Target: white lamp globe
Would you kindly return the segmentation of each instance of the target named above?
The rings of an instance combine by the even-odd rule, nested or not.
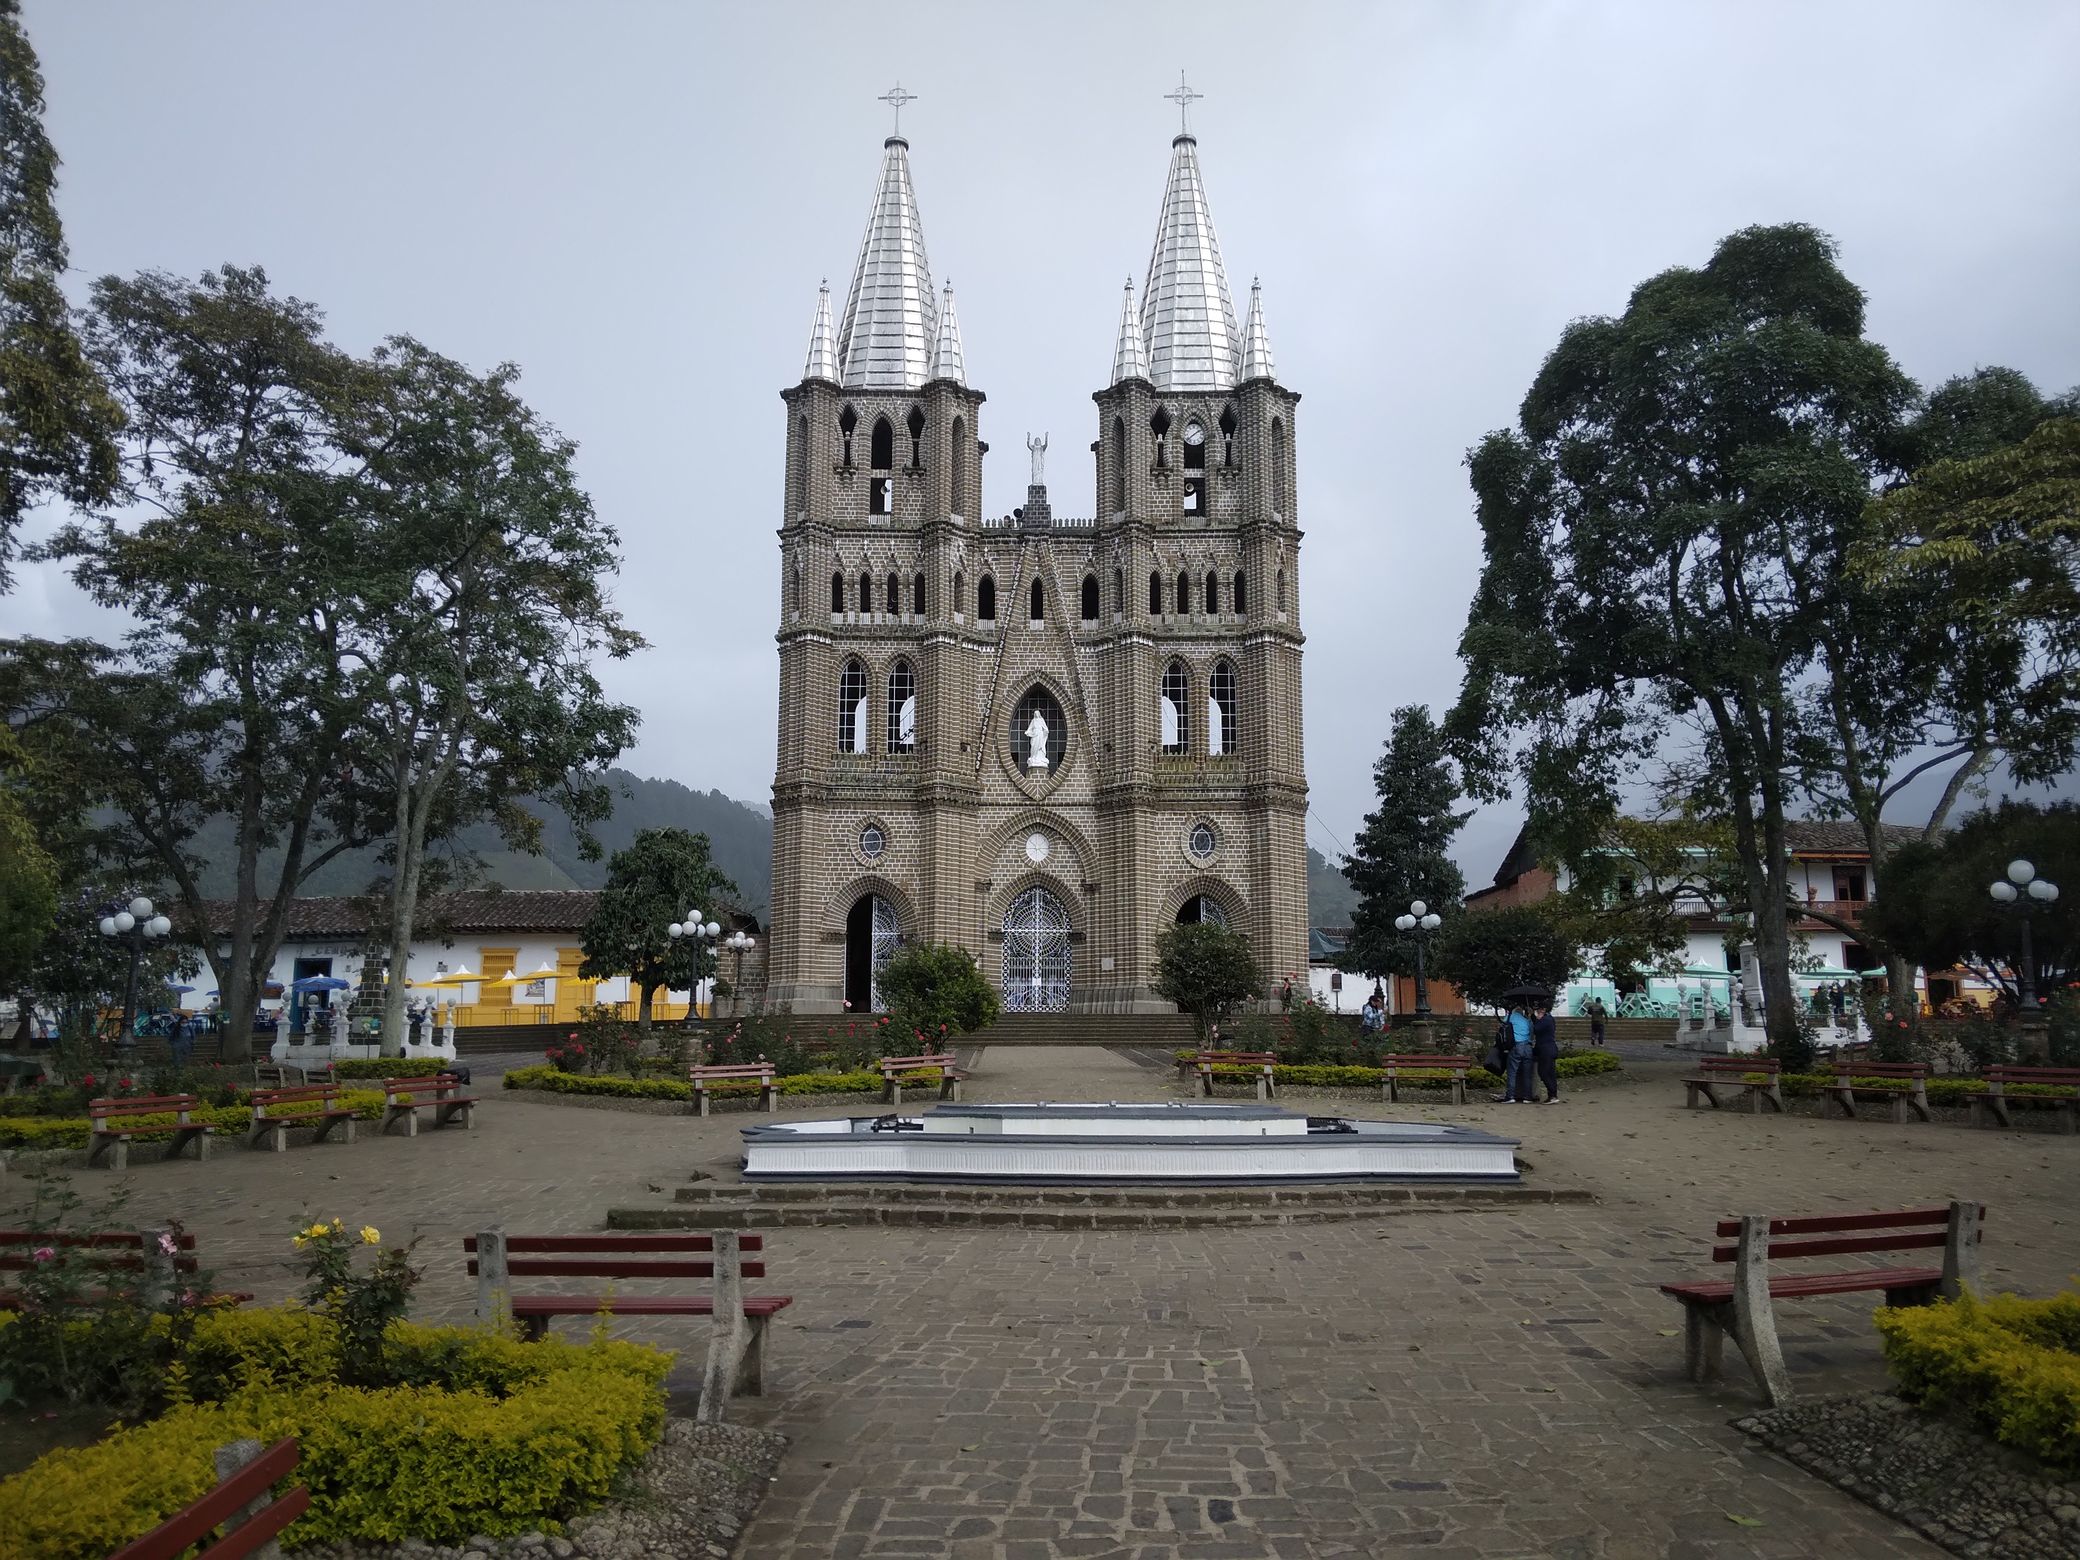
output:
[[[720,928],[718,923],[710,921],[705,924],[705,935],[709,938],[714,938],[719,935]]]
[[[2036,870],[2031,862],[2021,859],[2010,861],[2007,867],[2007,876],[2010,881],[2019,886],[2028,884],[2035,878]]]
[[[1428,907],[1424,901],[1419,900],[1412,902],[1409,913],[1416,918],[1421,918],[1427,913]]]
[[[1421,923],[1425,929],[1434,929],[1441,925],[1441,917],[1435,913],[1430,913],[1422,917]]]
[[[132,930],[136,924],[136,919],[132,913],[126,910],[117,913],[113,919],[116,930],[120,933],[126,933]]]
[[[679,922],[673,922],[667,928],[668,936],[673,939],[680,939],[687,929]]]
[[[2006,881],[1997,881],[1990,886],[1990,894],[1997,901],[2004,904],[2016,902],[2018,896],[2018,891],[2014,884]]]
[[[1396,918],[1394,924],[1397,930],[1404,932],[1412,930],[1416,924],[1414,916],[1404,914]]]
[[[704,920],[703,912],[697,909],[691,909],[684,913],[683,919],[690,930],[699,926]]]
[[[2041,902],[2050,903],[2057,899],[2059,891],[2056,885],[2046,880],[2040,878],[2032,881],[2028,888],[2029,896]]]
[[[171,926],[170,919],[162,914],[153,917],[147,925],[147,930],[150,935],[157,937],[164,937],[170,934]]]
[[[128,908],[130,915],[137,921],[143,921],[149,919],[153,914],[154,907],[151,901],[147,898],[140,896],[130,902]]]
[[[115,919],[111,917],[103,917],[99,923],[99,932],[105,936],[113,936],[117,934],[118,928]]]

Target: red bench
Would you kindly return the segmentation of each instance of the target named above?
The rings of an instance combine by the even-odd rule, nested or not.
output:
[[[902,1074],[936,1070],[939,1075],[939,1097],[943,1100],[959,1101],[961,1084],[967,1076],[958,1070],[952,1053],[928,1053],[922,1055],[902,1057],[881,1057],[877,1063],[883,1079],[883,1098],[886,1103],[901,1104]]]
[[[1893,1121],[1906,1123],[1910,1108],[1924,1122],[1933,1121],[1926,1092],[1927,1062],[1884,1062],[1861,1060],[1834,1062],[1834,1080],[1828,1085],[1823,1115],[1839,1107],[1846,1119],[1855,1119],[1857,1098],[1889,1100]],[[1857,1082],[1866,1079],[1878,1082]]]
[[[1978,1251],[1983,1232],[1984,1207],[1974,1202],[1954,1202],[1946,1206],[1858,1214],[1778,1217],[1751,1215],[1717,1222],[1716,1237],[1737,1237],[1736,1243],[1714,1245],[1711,1260],[1736,1264],[1732,1280],[1698,1280],[1659,1286],[1684,1305],[1686,1316],[1686,1374],[1691,1381],[1708,1382],[1720,1376],[1723,1339],[1730,1333],[1774,1408],[1792,1397],[1772,1309],[1775,1300],[1882,1291],[1887,1305],[1916,1305],[1978,1287]],[[1942,1248],[1942,1267],[1864,1267],[1828,1272],[1772,1273],[1773,1261]]]
[[[154,1307],[172,1299],[181,1275],[195,1274],[199,1267],[193,1234],[163,1230],[76,1232],[0,1230],[0,1273],[31,1273],[53,1259],[89,1268],[102,1287],[87,1293],[96,1302],[126,1290]],[[239,1304],[253,1299],[250,1293],[219,1292],[201,1299],[202,1304]],[[0,1310],[19,1310],[24,1295],[17,1290],[0,1290]],[[48,1249],[54,1255],[39,1262],[36,1252]]]
[[[1780,1080],[1781,1062],[1774,1056],[1701,1056],[1697,1063],[1698,1076],[1685,1078],[1686,1108],[1696,1108],[1700,1099],[1716,1110],[1725,1105],[1715,1091],[1723,1087],[1742,1088],[1754,1112],[1760,1115],[1766,1102],[1781,1114],[1785,1109]]]
[[[1467,1104],[1467,1075],[1472,1058],[1461,1056],[1410,1054],[1381,1056],[1380,1061],[1383,1071],[1381,1097],[1384,1102],[1398,1102],[1400,1085],[1404,1082],[1416,1086],[1435,1086],[1445,1082],[1450,1088],[1454,1105]]]
[[[2005,1129],[2013,1125],[2008,1112],[2013,1105],[2049,1108],[2059,1111],[2061,1131],[2070,1134],[2080,1129],[2080,1068],[2064,1068],[1993,1064],[1984,1073],[1985,1089],[1966,1096],[1970,1122],[1978,1126],[1989,1118]],[[2003,1091],[2008,1084],[2050,1086],[2067,1091],[2057,1095],[2008,1095]]]
[[[380,1132],[387,1132],[396,1121],[404,1121],[407,1136],[416,1136],[419,1129],[418,1110],[429,1107],[434,1111],[433,1125],[437,1128],[447,1126],[459,1115],[464,1130],[472,1129],[475,1098],[457,1092],[464,1086],[451,1075],[385,1080],[386,1101]]]
[[[774,1064],[762,1058],[755,1063],[702,1065],[691,1065],[688,1070],[688,1080],[692,1089],[698,1116],[710,1115],[710,1082],[753,1079],[757,1082],[761,1108],[770,1113],[777,1109],[777,1091]]]
[[[203,1546],[195,1560],[243,1560],[280,1555],[275,1539],[310,1507],[309,1490],[301,1484],[276,1497],[271,1488],[294,1471],[301,1457],[296,1439],[288,1436],[263,1452],[258,1441],[237,1441],[215,1452],[219,1485],[161,1525],[113,1553],[109,1560],[178,1560],[198,1544]],[[228,1531],[210,1542],[221,1526]]]
[[[1274,1075],[1275,1053],[1222,1050],[1200,1050],[1195,1057],[1201,1092],[1206,1097],[1213,1096],[1215,1069],[1225,1067],[1257,1069],[1256,1096],[1261,1101],[1272,1099],[1276,1094]]]
[[[166,1158],[178,1158],[190,1141],[195,1142],[197,1160],[206,1160],[214,1127],[191,1122],[191,1112],[203,1106],[201,1098],[193,1093],[179,1095],[92,1099],[88,1108],[90,1127],[89,1166],[112,1149],[109,1160],[112,1169],[126,1170],[130,1138],[171,1131]],[[124,1121],[151,1115],[173,1115],[176,1121],[171,1125],[121,1125]]]
[[[252,1116],[247,1132],[248,1146],[259,1147],[264,1137],[275,1152],[286,1151],[288,1132],[293,1127],[316,1126],[315,1141],[324,1141],[337,1128],[343,1128],[341,1139],[350,1144],[355,1141],[356,1110],[344,1104],[344,1088],[335,1082],[254,1090],[251,1096]]]
[[[626,1233],[561,1236],[509,1236],[497,1230],[464,1239],[468,1271],[478,1279],[478,1316],[496,1326],[517,1318],[529,1339],[540,1339],[556,1316],[712,1316],[714,1320],[698,1416],[702,1421],[720,1421],[727,1398],[738,1393],[763,1396],[767,1325],[770,1318],[793,1303],[793,1296],[746,1296],[742,1281],[766,1277],[762,1256],[745,1261],[739,1253],[763,1253],[763,1236],[724,1231],[712,1234]],[[514,1295],[511,1286],[514,1277],[556,1277],[655,1280],[713,1279],[713,1293],[663,1295],[610,1293]]]

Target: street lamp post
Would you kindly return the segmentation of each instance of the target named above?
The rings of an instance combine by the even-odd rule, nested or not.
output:
[[[2005,878],[1991,884],[1989,894],[1999,904],[2016,908],[2019,919],[2020,957],[2018,963],[2019,1013],[2033,1017],[2042,1011],[2036,991],[2030,913],[2037,905],[2049,905],[2057,900],[2060,891],[2056,885],[2038,876],[2032,862],[2018,858],[2007,865]]]
[[[120,1044],[127,1046],[134,1043],[137,977],[140,960],[146,947],[167,937],[172,929],[170,919],[156,912],[151,899],[140,896],[133,899],[126,908],[99,920],[99,932],[105,937],[122,942],[129,951]]]
[[[755,939],[739,929],[726,938],[721,946],[729,948],[735,955],[735,973],[732,992],[732,1017],[737,1016],[740,1012],[743,961],[745,953],[756,946]]]
[[[718,923],[704,920],[700,910],[688,910],[680,921],[671,923],[667,928],[668,936],[675,940],[688,939],[694,956],[694,980],[689,995],[688,1021],[697,1016],[698,990],[702,974],[702,950],[704,945],[712,945],[719,936],[721,929]]]
[[[1425,964],[1425,948],[1428,934],[1441,925],[1441,917],[1428,909],[1425,902],[1418,900],[1412,902],[1408,913],[1396,918],[1396,930],[1415,936],[1417,966],[1415,1016],[1428,1019],[1431,1013],[1428,997]]]

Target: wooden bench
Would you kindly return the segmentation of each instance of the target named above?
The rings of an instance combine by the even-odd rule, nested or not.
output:
[[[1467,1104],[1467,1075],[1472,1059],[1462,1056],[1411,1054],[1382,1056],[1379,1061],[1383,1069],[1381,1097],[1384,1102],[1398,1102],[1401,1082],[1419,1086],[1433,1086],[1448,1081],[1454,1105]],[[1449,1073],[1448,1080],[1437,1075]]]
[[[100,1287],[87,1290],[84,1297],[97,1302],[121,1293],[133,1294],[142,1304],[155,1308],[171,1301],[182,1277],[199,1271],[195,1237],[189,1233],[157,1229],[137,1231],[66,1232],[0,1229],[0,1274],[30,1273],[44,1265],[35,1254],[45,1249],[90,1271]],[[200,1299],[204,1305],[239,1305],[254,1298],[250,1293],[216,1292]],[[0,1310],[19,1310],[24,1297],[21,1290],[0,1290]]]
[[[276,1497],[271,1488],[294,1471],[301,1457],[297,1440],[290,1436],[263,1450],[257,1440],[242,1440],[216,1450],[217,1486],[155,1529],[114,1552],[109,1560],[178,1560],[198,1544],[203,1546],[195,1560],[279,1560],[278,1536],[310,1508],[309,1490],[301,1484]],[[227,1530],[211,1542],[220,1527]]]
[[[166,1158],[177,1158],[191,1140],[195,1143],[197,1160],[206,1160],[214,1127],[190,1121],[191,1112],[203,1105],[199,1095],[181,1095],[93,1099],[89,1103],[90,1134],[89,1167],[105,1152],[113,1169],[127,1169],[130,1138],[170,1131],[171,1137]],[[173,1125],[121,1125],[125,1120],[149,1115],[173,1115]]]
[[[1993,1064],[1984,1071],[1985,1089],[1967,1095],[1968,1115],[1973,1126],[1990,1119],[2005,1129],[2012,1125],[2009,1114],[2011,1105],[2051,1108],[2059,1112],[2060,1129],[2067,1134],[2080,1130],[2080,1068],[2070,1068]],[[2050,1086],[2066,1091],[2055,1095],[2008,1095],[2003,1091],[2008,1084]]]
[[[740,1080],[757,1080],[761,1109],[771,1114],[777,1107],[777,1089],[774,1064],[762,1058],[755,1063],[704,1065],[691,1065],[688,1070],[688,1080],[692,1089],[698,1116],[710,1115],[710,1082]]]
[[[1276,1097],[1274,1073],[1276,1058],[1274,1053],[1215,1050],[1200,1050],[1195,1057],[1201,1092],[1207,1098],[1214,1094],[1214,1070],[1220,1067],[1257,1068],[1256,1097],[1261,1101],[1266,1101]]]
[[[1774,1408],[1792,1397],[1772,1309],[1775,1300],[1882,1291],[1887,1305],[1912,1305],[1978,1288],[1978,1251],[1983,1229],[1983,1205],[1956,1201],[1947,1206],[1870,1213],[1770,1218],[1756,1214],[1717,1222],[1716,1237],[1737,1237],[1736,1243],[1714,1245],[1712,1260],[1735,1263],[1734,1278],[1661,1285],[1661,1290],[1684,1304],[1686,1315],[1686,1373],[1691,1381],[1707,1382],[1720,1376],[1723,1339],[1730,1333]],[[1942,1267],[1856,1268],[1842,1271],[1773,1274],[1772,1261],[1942,1248]]]
[[[344,1088],[338,1084],[313,1084],[269,1089],[255,1089],[251,1095],[252,1115],[247,1132],[248,1146],[259,1147],[264,1139],[275,1152],[286,1151],[288,1134],[292,1127],[316,1126],[315,1141],[325,1141],[336,1128],[343,1128],[341,1139],[349,1144],[355,1141],[356,1110],[344,1104]]]
[[[1700,1099],[1715,1110],[1727,1104],[1717,1096],[1716,1090],[1723,1087],[1742,1088],[1753,1111],[1760,1115],[1766,1103],[1782,1114],[1785,1109],[1780,1080],[1781,1062],[1776,1057],[1747,1055],[1701,1056],[1697,1062],[1697,1075],[1683,1080],[1686,1091],[1686,1108],[1696,1108]]]
[[[310,1082],[309,1069],[299,1065],[272,1062],[255,1065],[254,1072],[256,1087],[273,1088],[283,1088],[303,1085]]]
[[[1834,1062],[1834,1079],[1827,1089],[1823,1115],[1838,1107],[1847,1119],[1856,1119],[1856,1098],[1890,1100],[1893,1121],[1905,1123],[1910,1109],[1925,1123],[1932,1120],[1926,1089],[1927,1062],[1883,1062],[1860,1060]],[[1856,1078],[1885,1080],[1875,1084],[1857,1084]],[[1894,1079],[1899,1080],[1905,1087],[1891,1086]]]
[[[464,1240],[469,1272],[478,1279],[477,1316],[497,1326],[516,1318],[529,1339],[540,1339],[555,1316],[711,1316],[714,1320],[698,1412],[700,1421],[721,1421],[728,1397],[739,1394],[763,1395],[766,1337],[770,1318],[793,1303],[793,1296],[746,1296],[742,1281],[765,1278],[762,1236],[721,1230],[712,1234],[624,1233],[563,1236],[510,1236],[497,1229]],[[713,1294],[632,1295],[616,1293],[514,1295],[511,1285],[515,1277],[558,1277],[657,1280],[713,1279]],[[761,1254],[747,1261],[742,1253]]]
[[[901,1076],[906,1073],[936,1070],[939,1074],[939,1097],[943,1100],[959,1101],[960,1086],[967,1076],[956,1068],[954,1055],[949,1052],[903,1057],[881,1057],[877,1063],[883,1079],[883,1098],[886,1103],[900,1104],[902,1091]]]
[[[434,1127],[446,1127],[458,1115],[465,1130],[472,1130],[475,1097],[457,1093],[464,1086],[455,1078],[438,1076],[385,1080],[385,1107],[380,1132],[387,1132],[396,1121],[404,1121],[407,1136],[416,1136],[419,1129],[418,1110],[429,1107],[434,1110]]]

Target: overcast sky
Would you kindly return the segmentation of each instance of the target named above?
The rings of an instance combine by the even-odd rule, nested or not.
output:
[[[1025,432],[1051,434],[1056,512],[1090,514],[1091,394],[1108,374],[1122,280],[1145,269],[1177,112],[1163,97],[1187,71],[1212,209],[1239,309],[1260,275],[1280,381],[1304,394],[1297,436],[1312,843],[1334,857],[1370,806],[1370,771],[1394,704],[1455,698],[1457,638],[1481,560],[1461,459],[1485,431],[1504,425],[1569,319],[1621,310],[1632,286],[1747,224],[1805,220],[1836,235],[1846,272],[1870,294],[1870,329],[1922,383],[1997,362],[2061,389],[2080,376],[2080,3],[2047,3],[1362,4],[727,5],[26,0],[26,24],[44,67],[77,297],[96,274],[262,263],[279,289],[318,303],[347,349],[405,332],[478,367],[517,361],[530,403],[580,443],[580,476],[626,550],[618,600],[652,648],[607,675],[645,717],[630,768],[765,802],[772,781],[783,413],[776,392],[799,375],[820,278],[843,300],[889,122],[879,97],[898,80],[918,98],[903,115],[934,277],[955,282],[971,383],[985,392],[986,508],[1001,514],[1023,500]],[[28,568],[0,610],[12,632],[107,631],[63,577]],[[1474,884],[1489,878],[1519,819],[1497,808],[1469,825],[1459,854]]]

